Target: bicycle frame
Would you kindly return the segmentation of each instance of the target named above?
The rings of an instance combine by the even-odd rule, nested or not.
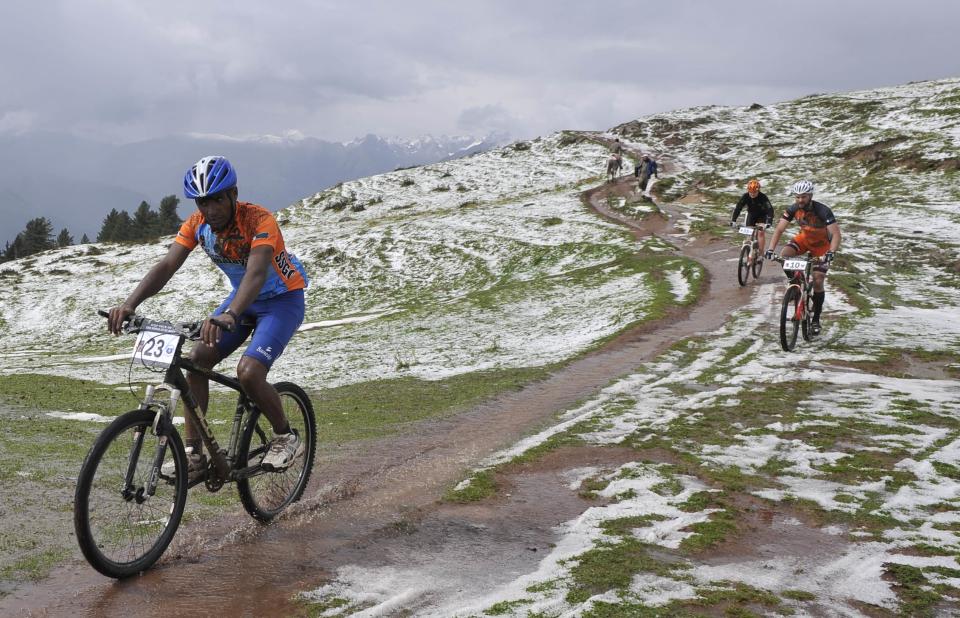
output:
[[[145,490],[148,495],[153,495],[159,480],[159,472],[167,444],[166,433],[172,429],[172,419],[179,400],[183,400],[185,412],[200,430],[201,436],[214,464],[215,477],[205,479],[210,490],[218,489],[225,482],[251,477],[261,472],[259,466],[236,468],[238,445],[243,426],[243,419],[255,404],[247,396],[238,380],[197,365],[182,355],[182,346],[185,338],[181,336],[174,355],[174,360],[166,370],[163,383],[156,385],[148,385],[140,409],[154,409],[156,413],[152,431],[159,439],[154,461],[154,471]],[[197,374],[240,393],[233,420],[228,448],[222,450],[204,414],[198,413],[199,407],[191,391],[183,370]],[[135,464],[144,438],[140,433],[136,438],[131,453],[131,464],[126,475],[125,492],[131,490]],[[157,401],[156,396],[159,390],[170,392],[169,402]]]
[[[800,299],[797,305],[794,320],[802,322],[804,320],[808,302],[813,284],[812,272],[814,267],[819,262],[818,258],[810,258],[806,259],[806,265],[804,270],[794,270],[791,281],[787,288],[787,292],[791,288],[796,288],[800,295]],[[784,258],[780,257],[777,261],[783,262]]]
[[[235,482],[242,506],[256,521],[269,522],[292,503],[300,499],[309,481],[315,454],[316,419],[307,393],[291,381],[274,384],[291,431],[297,438],[296,452],[279,464],[263,462],[272,445],[269,421],[237,380],[202,366],[182,354],[185,341],[198,341],[202,322],[170,322],[129,315],[115,330],[138,335],[132,359],[163,372],[162,382],[148,385],[138,408],[119,415],[97,436],[80,469],[74,501],[74,528],[80,549],[87,561],[99,572],[118,579],[137,574],[153,565],[167,548],[181,522],[190,488],[202,482],[210,493],[218,491],[228,482]],[[185,372],[193,372],[199,379],[212,380],[238,393],[229,440],[223,447],[219,444],[206,417],[213,410],[221,409],[217,398],[201,409]],[[187,420],[198,428],[198,436],[209,452],[204,470],[191,470],[185,446],[173,422],[173,415],[182,399]],[[97,314],[109,317],[102,309]]]

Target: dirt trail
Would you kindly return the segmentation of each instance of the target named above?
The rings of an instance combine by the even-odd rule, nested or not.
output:
[[[691,309],[675,310],[667,318],[629,330],[599,350],[573,362],[547,378],[512,394],[503,395],[455,417],[419,423],[403,434],[321,453],[307,497],[279,522],[264,528],[237,514],[181,530],[162,563],[142,576],[118,583],[98,575],[83,562],[59,568],[45,581],[22,588],[0,600],[0,615],[95,616],[211,615],[281,615],[297,612],[290,595],[322,585],[342,564],[389,563],[395,554],[408,558],[426,544],[438,547],[448,573],[458,571],[466,586],[483,588],[512,580],[518,572],[532,569],[553,539],[551,527],[580,513],[585,505],[568,491],[553,491],[562,481],[558,471],[531,471],[528,476],[514,477],[515,491],[479,508],[438,504],[437,499],[467,468],[547,423],[556,413],[593,394],[614,379],[629,373],[679,339],[720,327],[731,311],[747,303],[752,289],[735,285],[735,246],[727,241],[685,243],[679,252],[699,261],[709,273],[699,303]],[[630,227],[638,237],[673,234],[679,211],[666,207],[669,218],[654,216],[640,222],[606,209],[607,195],[626,195],[635,188],[630,176],[586,192],[585,197],[600,214]]]

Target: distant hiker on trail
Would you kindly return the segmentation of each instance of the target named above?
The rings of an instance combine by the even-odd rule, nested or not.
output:
[[[638,191],[647,198],[651,197],[649,191],[652,185],[652,178],[658,178],[658,170],[656,161],[648,155],[644,155],[639,166],[639,174]]]
[[[622,155],[623,149],[619,138],[616,138],[611,147],[611,155],[608,159],[606,168],[608,181],[616,178],[622,168]]]

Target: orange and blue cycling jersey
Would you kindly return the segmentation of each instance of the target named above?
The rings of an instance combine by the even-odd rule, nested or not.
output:
[[[265,300],[292,291],[306,288],[309,282],[305,269],[296,256],[286,250],[283,238],[278,225],[272,213],[259,205],[238,201],[233,221],[228,229],[218,234],[214,232],[199,211],[194,212],[182,225],[175,239],[176,242],[191,250],[199,244],[215,264],[227,275],[236,292],[246,272],[247,261],[252,248],[268,245],[272,250],[271,268],[256,300]]]
[[[807,209],[803,209],[796,203],[791,205],[784,211],[782,218],[788,221],[796,220],[802,229],[788,244],[793,246],[800,253],[809,252],[815,256],[823,256],[830,248],[830,235],[827,227],[837,222],[832,210],[821,202],[811,201]]]

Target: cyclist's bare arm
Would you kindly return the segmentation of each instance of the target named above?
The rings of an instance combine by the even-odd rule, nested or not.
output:
[[[250,306],[258,296],[267,276],[268,270],[271,266],[273,247],[262,245],[252,249],[248,257],[246,271],[234,297],[227,309],[238,316]],[[200,333],[201,340],[208,345],[213,345],[219,340],[221,329],[217,323],[208,319],[203,322]],[[225,325],[229,328],[235,324],[235,319],[228,312],[217,316],[217,321]]]
[[[841,235],[838,223],[835,222],[827,226],[827,230],[830,240],[830,252],[836,252],[839,248],[841,240]]]
[[[183,264],[191,251],[179,243],[172,242],[166,255],[150,269],[135,289],[120,306],[111,308],[109,314],[108,327],[111,332],[116,335],[120,334],[122,324],[125,318],[132,314],[143,301],[160,291]]]

